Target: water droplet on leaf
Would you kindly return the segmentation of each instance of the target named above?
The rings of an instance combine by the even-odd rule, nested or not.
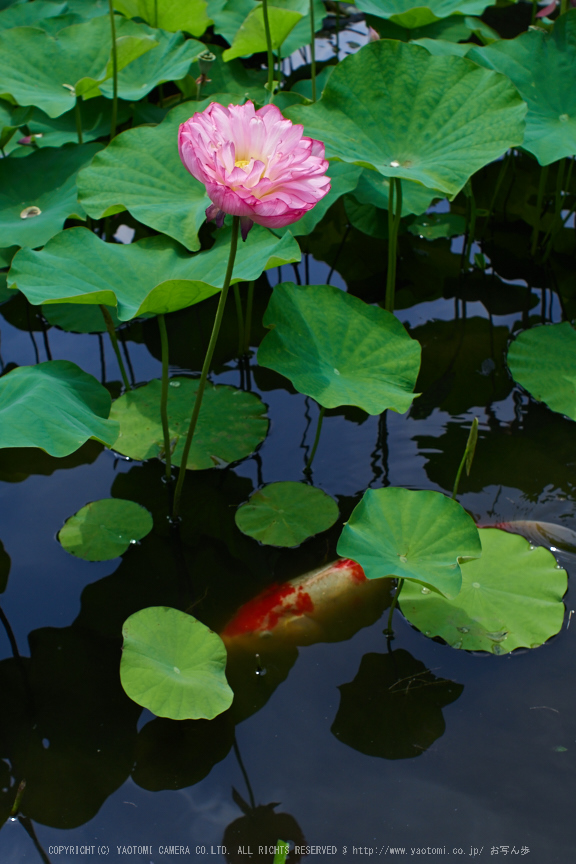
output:
[[[170,381],[169,384],[170,388],[171,387],[177,388],[181,386],[181,382],[177,381]]]
[[[431,593],[429,588],[425,587],[422,587],[421,592],[423,594],[427,594]]]
[[[36,206],[30,206],[23,209],[20,214],[20,218],[23,219],[32,218],[41,215],[41,209]]]

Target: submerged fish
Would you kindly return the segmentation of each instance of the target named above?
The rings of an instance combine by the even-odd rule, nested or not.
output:
[[[486,527],[493,527],[521,535],[535,545],[542,545],[554,551],[560,550],[576,554],[576,532],[566,526],[547,522],[532,520],[515,520],[508,522],[499,522]]]

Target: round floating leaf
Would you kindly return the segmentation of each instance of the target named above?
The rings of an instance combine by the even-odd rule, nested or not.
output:
[[[466,559],[478,558],[482,552],[478,531],[472,519],[457,502],[438,492],[430,491],[416,491],[400,488],[389,487],[366,492],[345,526],[337,546],[338,555],[358,561],[369,579],[391,576],[417,582],[436,592],[452,597],[458,594],[462,581],[460,564]]]
[[[110,498],[89,503],[68,519],[58,534],[58,539],[66,551],[79,558],[89,561],[98,561],[111,560],[121,555],[133,544],[147,535],[153,528],[152,516],[145,508],[134,502],[115,498]]]
[[[327,409],[352,404],[371,414],[379,414],[388,408],[404,413],[408,409],[414,397],[413,391],[420,364],[420,345],[409,337],[403,326],[394,315],[377,307],[372,306],[332,286],[297,286],[291,283],[276,285],[264,318],[265,326],[272,328],[261,343],[258,353],[258,364],[281,373],[291,380],[297,390],[311,396]]]
[[[456,13],[463,15],[480,15],[490,3],[490,0],[429,0],[421,5],[415,6],[418,0],[357,0],[356,5],[361,11],[384,19],[388,19],[399,26],[412,29],[422,27],[448,17]]]
[[[525,137],[522,146],[536,156],[541,165],[545,165],[576,153],[576,93],[572,83],[576,76],[576,10],[572,9],[557,19],[551,32],[545,32],[538,28],[533,28],[514,39],[504,39],[482,48],[473,47],[468,56],[477,63],[505,74],[513,83],[528,106]]]
[[[74,216],[80,219],[85,219],[84,211],[77,199],[76,177],[80,169],[86,165],[101,148],[101,144],[94,143],[82,145],[68,145],[60,149],[51,148],[34,152],[24,159],[18,160],[16,171],[12,159],[0,159],[0,244],[7,247],[13,245],[35,247],[43,246],[48,240],[62,229],[67,218]]]
[[[266,407],[256,395],[227,386],[208,384],[203,397],[202,405],[187,464],[188,469],[206,469],[240,460],[252,453],[265,438],[268,426]],[[139,460],[164,456],[164,442],[160,416],[161,381],[154,380],[146,385],[123,395],[112,406],[111,417],[120,423],[120,432],[113,448],[123,454]],[[168,416],[170,435],[173,448],[172,463],[179,467],[199,379],[175,378],[170,381],[168,400]]]
[[[462,565],[462,588],[458,596],[449,600],[407,583],[402,590],[399,600],[402,611],[413,625],[430,637],[439,636],[453,647],[503,654],[520,647],[538,647],[561,629],[564,613],[563,596],[567,588],[567,573],[557,566],[553,556],[546,548],[533,546],[521,536],[492,528],[479,530],[482,546],[482,558]]]
[[[374,168],[382,174],[415,181],[454,197],[471,175],[511,147],[522,143],[526,106],[508,79],[459,57],[435,57],[419,46],[388,40],[382,40],[367,45],[338,64],[328,81],[319,101],[311,106],[291,106],[285,113],[291,120],[304,124],[306,134],[325,143],[327,156]]]
[[[230,247],[230,229],[220,230],[213,248],[193,256],[167,236],[156,236],[131,244],[106,243],[89,230],[81,227],[63,231],[40,251],[23,250],[14,258],[8,284],[18,286],[33,304],[67,301],[71,303],[117,305],[118,320],[125,321],[146,313],[155,314],[177,311],[205,299],[221,290],[224,283]],[[288,231],[280,240],[266,228],[254,226],[245,242],[239,246],[234,268],[234,282],[255,280],[267,268],[301,260],[299,245]]]
[[[210,203],[203,184],[193,178],[184,167],[178,153],[177,136],[178,126],[194,113],[194,109],[203,110],[211,100],[205,100],[190,107],[190,103],[177,106],[157,128],[141,127],[129,130],[117,136],[110,144],[79,177],[79,194],[85,210],[93,218],[100,218],[127,210],[139,221],[175,239],[193,251],[199,250],[198,230],[205,220],[205,210]]]
[[[248,56],[266,50],[267,44],[262,5],[260,4],[251,10],[240,26],[234,37],[231,47],[224,52],[223,57],[225,61],[240,57]],[[289,9],[272,6],[268,10],[268,16],[272,49],[277,50],[303,16],[298,12]]]
[[[553,410],[576,420],[576,332],[568,321],[558,324],[536,327],[522,332],[512,343],[508,351],[507,362],[514,379],[526,389],[536,399],[544,402]]]
[[[49,324],[57,326],[66,331],[78,333],[105,333],[107,329],[100,307],[95,305],[86,305],[74,303],[55,303],[42,306],[42,314]],[[116,329],[122,323],[118,320],[115,307],[106,306]]]
[[[334,524],[339,514],[338,506],[334,500],[320,489],[298,482],[287,481],[268,484],[253,494],[248,501],[236,511],[235,519],[238,527],[242,532],[266,545],[285,547],[296,546],[312,536],[326,530]]]
[[[61,457],[71,454],[92,437],[110,447],[114,443],[118,434],[118,423],[108,418],[110,410],[110,394],[94,377],[84,372],[74,363],[62,360],[45,362],[32,367],[19,367],[0,378],[0,447],[39,447],[51,455]]]
[[[226,649],[220,637],[199,621],[186,613],[169,607],[157,606],[140,610],[126,620],[123,627],[123,648],[120,670],[121,684],[129,697],[158,716],[177,720],[190,719],[212,719],[229,708],[233,699],[233,693],[225,679]]]
[[[11,559],[0,540],[0,593],[4,592],[7,586],[8,579],[11,566]]]
[[[153,26],[172,32],[180,30],[189,33],[194,36],[201,36],[211,22],[206,13],[206,0],[114,0],[114,8],[129,18],[138,17]]]

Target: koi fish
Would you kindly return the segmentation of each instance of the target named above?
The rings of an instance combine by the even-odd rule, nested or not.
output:
[[[533,544],[547,546],[552,552],[560,550],[576,554],[576,532],[566,526],[547,522],[532,520],[516,520],[507,522],[500,522],[493,524],[479,527],[494,527],[512,533],[520,534]]]

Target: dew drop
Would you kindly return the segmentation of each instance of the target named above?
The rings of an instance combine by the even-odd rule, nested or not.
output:
[[[457,630],[460,632],[465,634],[470,632],[470,628],[463,626],[461,627],[457,627]]]
[[[554,553],[560,551],[554,546],[550,546],[550,551]]]
[[[177,674],[181,674],[180,669],[178,667],[174,666],[173,669],[173,671]]]
[[[391,161],[390,166],[395,168],[400,167],[400,163],[396,160],[392,160],[394,161]]]
[[[504,653],[504,648],[498,643],[493,644],[493,645],[491,649],[492,653],[496,655],[500,655]]]
[[[137,544],[137,540],[133,539],[132,539],[129,541],[130,545],[135,545]]]
[[[405,564],[406,562],[407,564],[407,557],[404,555],[400,555],[399,557],[401,562]]]
[[[564,113],[564,114],[559,115],[559,118],[560,122],[565,123],[569,121],[569,115]]]
[[[472,585],[473,588],[481,588],[480,583],[476,582],[473,582]]]
[[[337,368],[334,368],[333,371],[335,375],[340,376],[341,373],[340,372]]]
[[[421,593],[424,594],[428,594],[432,593],[429,591],[431,590],[426,587],[422,587],[421,589]]]
[[[430,636],[432,631],[429,630],[425,631],[425,633],[426,636]]]
[[[457,640],[456,642],[452,644],[452,647],[456,649],[460,649],[462,646],[462,640]]]
[[[181,386],[181,382],[177,381],[170,381],[169,384],[170,388],[171,387],[177,388]]]
[[[534,551],[536,548],[536,546],[530,543],[529,546],[529,551]]]
[[[42,212],[40,208],[36,206],[30,206],[23,209],[20,213],[20,218],[23,219],[31,218],[39,216]]]

